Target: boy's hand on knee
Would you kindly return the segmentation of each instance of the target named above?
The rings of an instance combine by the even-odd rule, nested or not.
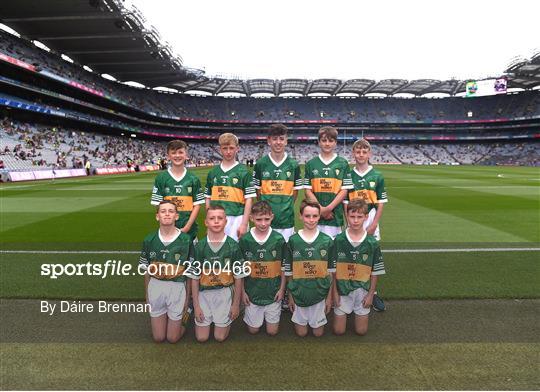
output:
[[[204,314],[200,306],[194,306],[194,309],[195,317],[197,321],[203,323],[205,319]]]
[[[292,295],[289,294],[289,299],[288,306],[290,311],[293,312],[295,311],[296,306],[293,298]]]
[[[237,305],[233,304],[231,307],[230,314],[229,312],[229,317],[231,320],[235,320],[239,315],[239,305]]]
[[[245,306],[249,306],[251,303],[249,299],[249,297],[245,291],[244,291],[242,295],[242,302]]]
[[[274,298],[274,302],[281,302],[283,300],[284,296],[284,290],[278,290]]]
[[[368,308],[371,307],[373,300],[374,293],[368,293],[364,299],[363,298],[362,304],[364,308]]]
[[[335,308],[339,308],[341,303],[340,296],[338,295],[334,295],[333,298],[334,306]]]
[[[333,301],[332,297],[325,299],[325,314],[328,314],[330,311],[332,307],[332,303]]]

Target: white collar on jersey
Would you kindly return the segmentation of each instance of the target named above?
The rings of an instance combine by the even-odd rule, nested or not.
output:
[[[181,234],[181,232],[177,227],[176,229],[177,231],[175,236],[170,240],[166,242],[162,236],[161,232],[158,228],[158,236],[161,242],[166,246],[171,243],[175,241]]]
[[[277,167],[281,166],[287,158],[288,156],[286,152],[285,151],[283,159],[279,162],[274,161],[274,160],[269,152],[268,156],[269,158],[273,164]]]
[[[207,235],[207,242],[211,250],[215,253],[217,253],[222,247],[226,241],[227,237],[226,233],[223,238],[221,240],[217,241],[210,241]]]
[[[302,239],[305,242],[309,244],[313,243],[316,240],[320,233],[320,232],[317,228],[315,236],[309,240],[304,236],[304,230],[302,229],[300,230],[299,230],[298,234]]]
[[[224,164],[220,163],[220,167],[223,172],[225,173],[229,171],[238,165],[239,163],[240,162],[236,161],[235,162],[232,166],[227,169],[224,169],[223,165]]]
[[[173,175],[171,168],[168,168],[168,172],[171,177],[177,182],[180,182],[185,176],[187,172],[187,170],[185,167],[183,174],[178,178]]]
[[[320,153],[318,156],[319,158],[323,164],[328,165],[335,159],[336,159],[337,155],[338,154],[334,153],[331,159],[327,161],[325,161],[322,157]]]
[[[365,172],[359,172],[355,166],[353,170],[360,176],[363,177],[365,177],[373,168],[370,164]]]
[[[356,247],[362,243],[365,239],[367,235],[367,232],[364,231],[364,235],[361,237],[360,241],[353,241],[349,235],[349,229],[346,229],[345,232],[346,237],[349,242],[355,247]],[[356,244],[358,245],[353,245]]]
[[[255,234],[255,228],[251,228],[250,231],[251,234],[254,239],[259,245],[263,245],[269,238],[272,232],[272,228],[270,227],[268,232],[264,239],[261,242],[259,239]]]

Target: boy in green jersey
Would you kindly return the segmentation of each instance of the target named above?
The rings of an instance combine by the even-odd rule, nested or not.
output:
[[[253,334],[258,333],[264,321],[266,321],[266,330],[269,335],[274,335],[278,334],[281,311],[281,301],[284,295],[286,282],[282,265],[282,258],[285,241],[281,234],[271,228],[271,224],[274,217],[270,204],[265,201],[258,201],[252,206],[250,220],[255,226],[239,240],[239,244],[245,261],[250,262],[251,274],[244,279],[244,285],[243,302],[245,306],[244,321],[248,327],[248,331]]]
[[[225,233],[237,241],[243,235],[248,231],[249,215],[253,199],[257,195],[253,185],[252,176],[245,165],[239,163],[236,159],[239,148],[238,138],[233,133],[223,133],[218,140],[223,159],[220,165],[216,165],[208,173],[205,192],[207,210],[210,205],[220,205],[224,207],[227,218],[227,225],[225,228]]]
[[[185,162],[188,157],[188,148],[186,143],[181,140],[172,140],[167,145],[167,156],[172,165],[168,170],[158,174],[155,180],[151,198],[151,204],[157,205],[164,200],[169,200],[176,204],[179,217],[175,225],[183,232],[189,234],[193,241],[196,238],[198,229],[196,219],[200,209],[200,205],[205,202],[204,194],[202,190],[200,180],[185,168]]]
[[[182,318],[187,310],[190,294],[190,284],[184,275],[185,264],[189,262],[193,256],[193,244],[190,237],[175,227],[175,223],[178,218],[176,204],[170,200],[160,201],[155,218],[159,223],[159,229],[145,237],[139,261],[141,270],[147,271],[144,276],[146,298],[150,308],[152,334],[155,342],[162,342],[166,339],[171,343],[175,343],[183,336],[185,329],[182,325]]]
[[[331,259],[333,242],[331,237],[321,232],[317,227],[320,216],[320,205],[312,201],[303,200],[300,207],[300,217],[304,224],[304,228],[291,236],[287,244],[284,259],[284,269],[288,282],[287,287],[289,294],[289,307],[293,314],[292,318],[296,334],[302,337],[306,336],[308,332],[308,324],[312,329],[314,336],[318,337],[324,334],[324,326],[327,322],[326,315],[331,309],[332,304],[334,264]]]
[[[243,258],[237,242],[225,234],[226,218],[224,206],[218,205],[212,205],[208,208],[205,222],[207,229],[207,236],[200,240],[195,246],[194,259],[188,276],[192,278],[192,292],[195,320],[195,331],[196,339],[200,342],[206,342],[210,335],[210,325],[214,323],[214,338],[218,341],[224,341],[228,337],[230,330],[230,324],[239,316],[239,309],[242,292],[242,279],[245,275]]]
[[[349,190],[348,197],[344,202],[346,211],[348,202],[357,199],[362,199],[368,204],[368,215],[364,223],[364,228],[368,234],[372,235],[379,241],[381,240],[379,222],[382,216],[384,206],[388,201],[383,174],[368,164],[372,154],[371,146],[368,140],[363,138],[356,141],[352,147],[353,156],[356,162],[356,164],[351,173],[353,185],[353,189]],[[373,304],[374,310],[379,311],[385,310],[385,305],[383,300],[375,293]]]
[[[344,221],[342,202],[346,196],[349,189],[352,189],[352,184],[349,164],[347,160],[338,156],[335,152],[337,142],[338,130],[333,127],[325,126],[320,129],[318,138],[321,152],[318,157],[313,158],[307,162],[305,166],[304,185],[306,198],[320,204],[321,208],[321,218],[319,224],[319,230],[327,234],[333,238],[341,232]]]
[[[372,303],[379,275],[385,274],[385,269],[381,251],[377,240],[366,232],[363,225],[368,213],[368,207],[365,201],[361,199],[355,199],[349,203],[346,216],[348,224],[347,230],[335,237],[332,258],[334,263],[335,273],[333,289],[334,305],[334,333],[340,335],[345,333],[346,327],[347,315],[355,312],[355,332],[360,335],[366,335],[368,327],[368,317]]]
[[[300,168],[296,160],[292,158],[285,152],[288,130],[286,126],[282,124],[274,124],[270,126],[267,142],[270,147],[270,153],[261,158],[256,162],[253,173],[253,180],[259,199],[266,201],[270,204],[274,215],[272,222],[272,228],[284,236],[286,242],[294,232],[294,204],[297,197],[298,190],[303,189],[303,180],[300,174]]]

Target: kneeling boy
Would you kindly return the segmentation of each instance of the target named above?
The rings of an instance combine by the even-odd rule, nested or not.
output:
[[[230,325],[238,316],[242,291],[243,261],[238,243],[225,234],[226,219],[225,210],[221,205],[212,205],[208,208],[205,223],[208,229],[207,236],[196,244],[193,263],[191,267],[192,289],[195,320],[195,330],[196,338],[200,343],[208,340],[210,333],[210,326],[214,322],[214,338],[218,341],[224,341],[228,336],[230,329]]]
[[[287,245],[284,260],[285,274],[288,280],[289,302],[289,307],[293,314],[292,319],[297,335],[302,337],[308,334],[308,324],[312,328],[314,336],[318,337],[324,334],[324,326],[327,322],[326,315],[330,310],[332,303],[333,265],[331,258],[333,243],[332,238],[328,235],[319,231],[317,227],[320,216],[320,205],[316,202],[303,200],[300,207],[300,215],[305,227],[291,236]]]
[[[187,310],[190,293],[190,286],[184,274],[186,262],[193,256],[193,245],[190,236],[180,231],[175,225],[178,215],[176,205],[172,200],[160,201],[155,218],[161,224],[158,230],[148,235],[144,240],[139,263],[141,269],[146,271],[145,275],[145,289],[147,301],[150,305],[151,324],[154,341],[162,342],[166,339],[171,343],[175,343],[183,336],[185,329],[182,325],[182,318]]]
[[[342,233],[336,236],[334,241],[333,258],[336,269],[334,289],[334,333],[340,335],[345,333],[347,314],[355,313],[355,332],[360,335],[366,335],[368,327],[368,317],[376,288],[378,276],[385,273],[385,268],[379,244],[377,240],[366,232],[363,225],[368,216],[368,206],[363,199],[354,199],[348,205],[346,216],[349,227]]]
[[[265,201],[259,201],[254,204],[251,210],[250,219],[255,226],[241,238],[239,243],[244,260],[249,261],[251,269],[250,276],[244,278],[244,285],[243,302],[245,306],[244,322],[248,325],[248,331],[253,334],[258,333],[264,321],[266,321],[266,331],[270,336],[278,333],[281,310],[281,301],[284,295],[286,281],[282,269],[282,257],[285,241],[282,235],[271,228],[272,221],[274,217],[270,204]]]

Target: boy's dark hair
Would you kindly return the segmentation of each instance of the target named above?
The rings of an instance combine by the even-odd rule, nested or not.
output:
[[[218,204],[212,204],[208,207],[207,212],[210,211],[220,210],[224,212],[225,212],[225,208],[222,205]]]
[[[272,215],[273,213],[271,207],[269,203],[265,201],[256,201],[258,202],[254,203],[251,209],[251,215]]]
[[[288,128],[283,124],[272,124],[269,129],[268,133],[268,137],[277,136],[287,136],[288,134]]]
[[[338,132],[337,128],[330,126],[323,126],[325,127],[321,127],[318,133],[318,140],[321,140],[324,136],[328,139],[335,140],[337,141]]]
[[[358,198],[350,201],[347,206],[347,214],[350,212],[360,212],[367,216],[368,212],[368,205],[365,200],[361,199]]]
[[[167,148],[167,153],[171,152],[169,151],[174,151],[180,149],[185,149],[187,152],[188,146],[183,140],[177,139],[169,142],[168,141]]]
[[[156,209],[156,212],[159,211],[160,206],[166,204],[170,204],[174,206],[176,210],[177,207],[174,201],[172,200],[162,200],[159,204]]]
[[[300,214],[303,214],[304,209],[307,207],[311,207],[316,208],[319,212],[320,214],[320,208],[321,210],[320,204],[314,201],[309,200],[307,199],[303,199],[300,205]]]

